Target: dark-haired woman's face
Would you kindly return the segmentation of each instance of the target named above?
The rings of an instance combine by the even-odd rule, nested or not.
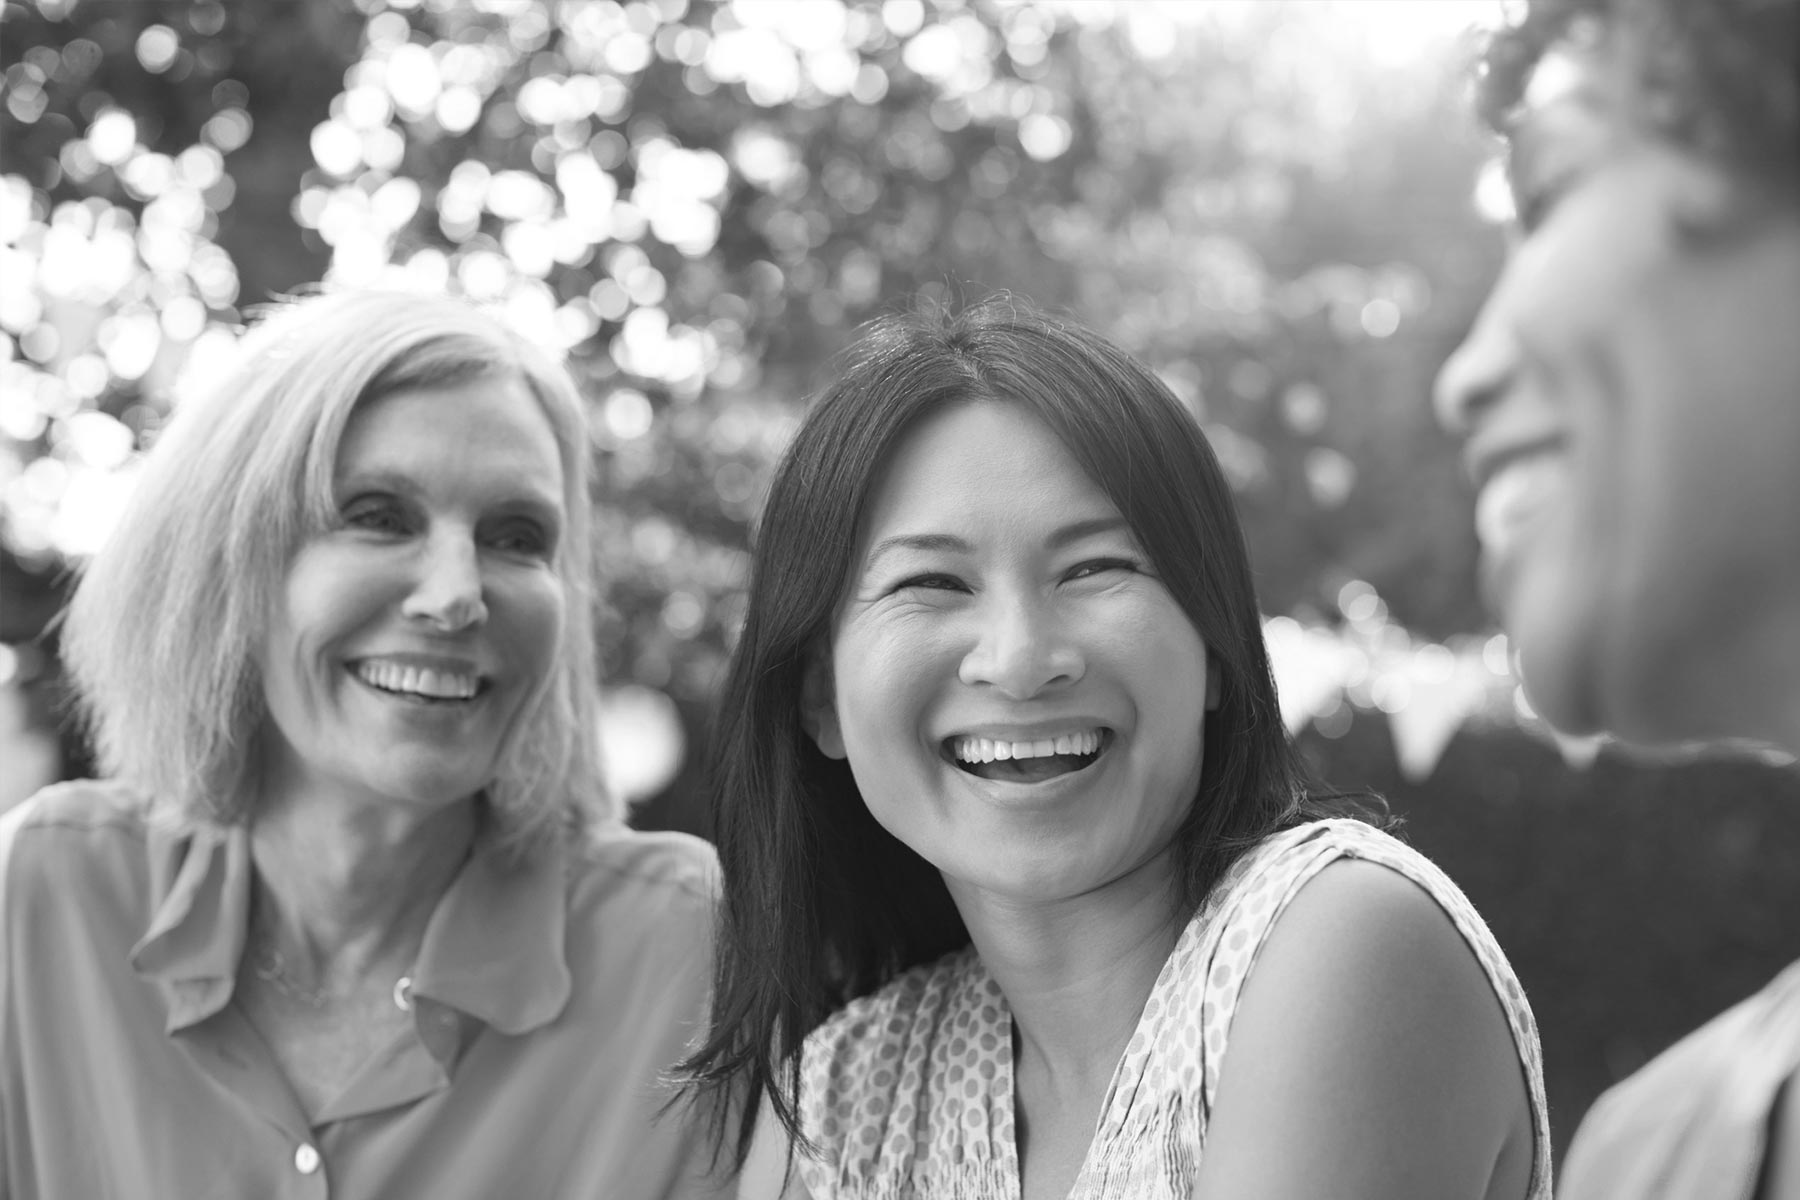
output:
[[[899,443],[873,495],[853,576],[835,623],[828,680],[816,679],[807,720],[824,752],[847,758],[865,802],[881,825],[945,873],[949,886],[1040,901],[1086,893],[1160,863],[1199,786],[1204,716],[1216,690],[1202,639],[1159,579],[1117,508],[1044,424],[1015,404],[986,402],[956,406],[925,419]]]
[[[1800,214],[1751,217],[1736,209],[1741,184],[1720,167],[1638,128],[1612,50],[1587,55],[1552,55],[1539,70],[1518,129],[1513,159],[1522,219],[1518,245],[1477,323],[1439,380],[1439,414],[1467,443],[1466,457],[1480,493],[1478,513],[1486,590],[1519,651],[1526,686],[1541,713],[1571,733],[1606,729],[1640,742],[1760,734],[1753,710],[1772,711],[1761,636],[1770,627],[1788,628],[1800,596],[1800,350]],[[1777,695],[1792,696],[1791,677],[1773,680]]]

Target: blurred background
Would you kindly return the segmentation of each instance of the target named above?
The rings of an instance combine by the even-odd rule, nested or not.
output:
[[[135,464],[185,390],[202,385],[256,305],[314,281],[457,289],[566,351],[590,398],[599,483],[608,768],[640,825],[707,832],[696,750],[740,614],[747,546],[770,469],[806,400],[861,322],[897,307],[1011,290],[1078,317],[1153,364],[1204,424],[1238,491],[1289,726],[1319,772],[1338,786],[1378,790],[1487,917],[1525,982],[1543,1029],[1558,1150],[1598,1091],[1800,955],[1800,790],[1792,774],[1746,761],[1652,765],[1550,735],[1534,718],[1474,589],[1471,495],[1428,407],[1431,377],[1470,321],[1501,259],[1509,201],[1465,96],[1479,29],[1499,19],[1497,0],[858,0],[3,0],[0,40],[0,808],[91,765],[63,720],[53,614],[130,491]]]

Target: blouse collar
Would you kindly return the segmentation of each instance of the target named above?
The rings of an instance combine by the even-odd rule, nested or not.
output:
[[[573,986],[565,954],[565,853],[558,845],[521,854],[507,852],[484,822],[472,852],[431,914],[413,973],[413,992],[460,1011],[512,1036],[554,1021],[566,1006]],[[151,831],[151,921],[129,957],[135,971],[163,993],[167,1008],[167,1032],[174,1033],[208,1019],[229,1004],[244,949],[254,871],[246,826]]]

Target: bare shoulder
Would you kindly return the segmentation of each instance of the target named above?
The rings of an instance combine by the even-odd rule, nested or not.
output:
[[[1480,960],[1450,917],[1426,890],[1393,868],[1362,860],[1339,858],[1300,888],[1275,924],[1244,987],[1229,1035],[1203,1169],[1204,1195],[1223,1197],[1296,1197],[1329,1193],[1341,1197],[1523,1197],[1530,1182],[1532,1121],[1528,1093],[1507,1015]]]
[[[1391,980],[1388,970],[1397,965],[1415,970],[1467,967],[1455,973],[1481,978],[1478,960],[1448,915],[1424,888],[1395,869],[1367,860],[1345,857],[1332,862],[1301,888],[1271,933],[1264,957],[1293,958],[1287,969],[1340,972],[1365,968],[1367,973]]]

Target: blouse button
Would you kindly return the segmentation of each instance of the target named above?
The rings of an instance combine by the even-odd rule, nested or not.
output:
[[[319,1153],[313,1145],[304,1143],[296,1149],[294,1156],[294,1165],[299,1172],[306,1175],[310,1175],[317,1171],[321,1161]]]

